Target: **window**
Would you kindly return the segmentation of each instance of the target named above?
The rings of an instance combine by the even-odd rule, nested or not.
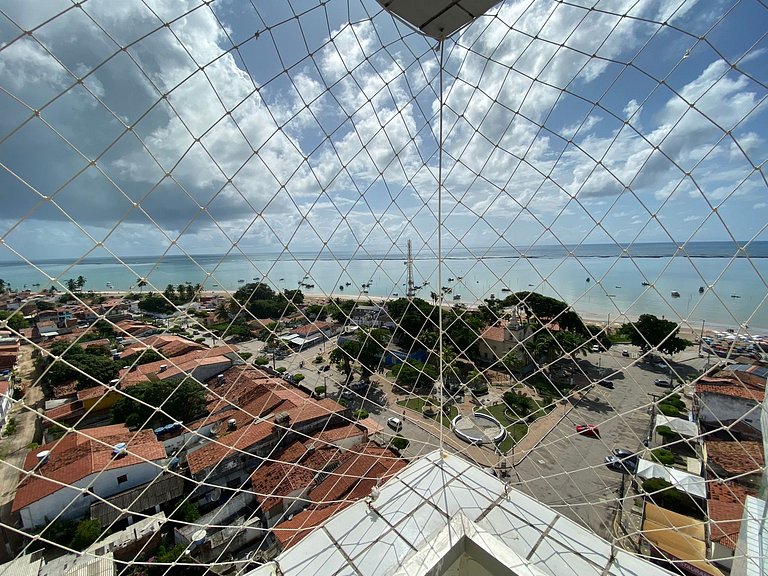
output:
[[[117,477],[117,481],[118,485],[123,483],[127,482],[127,475],[122,475]]]

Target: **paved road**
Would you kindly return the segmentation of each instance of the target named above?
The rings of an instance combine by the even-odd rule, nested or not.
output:
[[[651,414],[649,409],[653,400],[651,395],[669,392],[654,385],[654,379],[666,376],[661,368],[620,355],[620,348],[612,352],[588,355],[587,360],[595,366],[599,365],[618,371],[613,377],[614,390],[595,385],[583,399],[525,460],[518,465],[512,479],[513,484],[605,537],[611,538],[615,500],[619,494],[621,474],[607,469],[603,464],[603,458],[617,447],[640,451],[649,432]],[[578,435],[575,431],[576,424],[598,424],[601,438],[594,438]],[[705,362],[689,350],[688,354],[678,355],[677,360],[688,359],[693,365]],[[674,362],[673,367],[678,372],[685,371],[685,367]]]

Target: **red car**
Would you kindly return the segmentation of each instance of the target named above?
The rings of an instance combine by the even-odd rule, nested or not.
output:
[[[598,428],[596,425],[585,424],[581,425],[576,425],[576,432],[582,435],[596,438],[600,438],[600,433]]]

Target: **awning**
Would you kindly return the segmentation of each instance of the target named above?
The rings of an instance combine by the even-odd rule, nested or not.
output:
[[[660,478],[665,480],[671,484],[675,488],[692,496],[704,499],[707,497],[706,486],[706,482],[702,477],[679,470],[667,467],[663,465],[644,459],[640,459],[638,463],[636,475],[641,478],[645,479],[654,478]]]
[[[657,414],[655,422],[655,428],[662,426],[667,426],[673,431],[685,437],[694,437],[698,436],[698,427],[696,423],[683,419],[675,417],[669,417],[662,414]]]
[[[642,528],[643,536],[660,556],[674,563],[682,571],[689,574],[722,576],[721,572],[709,563],[706,557],[705,528],[706,522],[670,511],[650,503],[646,503]]]

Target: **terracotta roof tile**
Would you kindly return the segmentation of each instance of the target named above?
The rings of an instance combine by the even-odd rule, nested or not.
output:
[[[272,436],[274,429],[274,423],[270,421],[263,421],[258,423],[248,425],[223,436],[209,443],[188,455],[187,460],[191,475],[195,475],[206,469],[214,466],[227,457],[235,454],[240,451],[248,451],[254,447]]]
[[[300,463],[291,463],[288,458],[295,457],[296,453],[286,455],[287,450],[278,457],[280,461],[263,463],[251,476],[252,489],[256,494],[261,502],[260,506],[265,513],[281,503],[283,499],[292,493],[309,487],[314,481],[318,474],[326,468],[334,459],[338,460],[339,452],[333,449],[324,449],[311,451],[307,456],[306,446],[297,442],[288,448],[294,453],[297,445],[302,446],[304,450],[303,459],[297,458]]]
[[[747,495],[755,495],[756,491],[748,489],[734,482],[726,482],[722,484],[716,483],[710,483],[710,496],[708,500],[710,524],[710,538],[712,542],[717,542],[730,549],[735,550],[741,526],[744,504]]]
[[[705,443],[707,454],[707,464],[716,466],[733,475],[746,474],[753,472],[758,473],[764,464],[764,456],[762,443],[755,441],[730,441],[710,440]]]
[[[153,461],[163,460],[166,456],[163,444],[156,439],[152,431],[146,430],[136,433],[130,432],[123,424],[89,429],[86,434],[78,432],[66,434],[61,440],[44,445],[29,452],[25,460],[23,468],[28,471],[34,469],[38,464],[36,454],[47,449],[51,453],[47,462],[37,467],[36,473],[44,477],[34,476],[26,477],[20,484],[13,503],[12,510],[17,511],[61,489],[60,485],[55,483],[72,484],[92,474],[107,469],[115,469],[141,463],[146,460]],[[117,458],[112,453],[112,446],[120,442],[128,442],[127,455]]]
[[[77,391],[77,396],[78,400],[81,400],[93,398],[105,395],[111,391],[108,387],[101,385],[91,387]]]
[[[353,490],[360,481],[366,478],[377,480],[383,482],[405,466],[406,462],[387,450],[361,445],[351,449],[343,455],[343,463],[322,482],[310,492],[310,498],[315,502],[330,502],[340,500],[346,494]]]
[[[309,534],[316,528],[321,525],[334,514],[352,504],[352,501],[346,501],[327,506],[322,508],[305,510],[295,515],[292,519],[280,523],[273,529],[273,533],[282,546],[283,550],[287,549],[296,544]]]
[[[505,328],[501,326],[489,326],[481,333],[480,338],[484,340],[499,342],[503,342],[505,335]]]
[[[708,393],[728,396],[746,399],[761,403],[765,398],[765,382],[761,386],[757,386],[742,379],[733,376],[733,372],[721,372],[714,376],[703,376],[696,384],[696,394],[700,395],[704,393]]]

